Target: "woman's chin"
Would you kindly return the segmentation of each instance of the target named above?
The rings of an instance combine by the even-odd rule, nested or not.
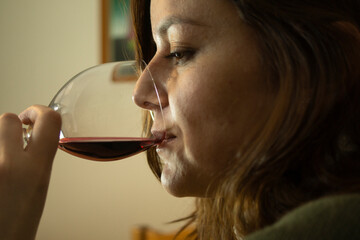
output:
[[[189,196],[185,193],[187,192],[186,190],[181,183],[181,179],[177,178],[175,174],[170,170],[172,169],[163,168],[163,170],[161,176],[161,183],[164,189],[170,194],[176,197],[184,197]]]

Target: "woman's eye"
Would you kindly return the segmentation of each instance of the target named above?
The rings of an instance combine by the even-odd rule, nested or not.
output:
[[[194,54],[194,51],[190,50],[186,50],[182,51],[174,51],[170,53],[170,54],[165,57],[174,61],[174,64],[178,65],[179,64],[183,64],[190,60]]]

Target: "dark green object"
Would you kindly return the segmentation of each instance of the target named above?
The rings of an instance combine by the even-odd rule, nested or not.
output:
[[[360,194],[352,194],[350,195],[343,195],[327,197],[311,202],[299,207],[287,214],[276,223],[252,234],[245,238],[245,240],[356,240],[360,240]]]

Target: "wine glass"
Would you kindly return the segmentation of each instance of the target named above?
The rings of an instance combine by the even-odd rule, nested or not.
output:
[[[62,120],[62,125],[60,133],[59,149],[76,156],[86,159],[100,161],[109,161],[122,159],[146,150],[162,141],[162,139],[150,138],[141,138],[141,115],[143,111],[132,102],[132,90],[139,74],[146,74],[148,78],[153,81],[154,91],[158,98],[160,110],[162,110],[155,82],[148,67],[144,64],[143,70],[137,66],[136,61],[123,61],[102,64],[92,67],[81,72],[68,81],[56,94],[49,105],[54,110],[61,114]],[[31,139],[31,135],[32,127],[24,128],[24,137],[25,147]]]

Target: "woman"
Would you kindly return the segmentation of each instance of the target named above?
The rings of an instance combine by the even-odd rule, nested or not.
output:
[[[168,192],[176,196],[199,196],[196,210],[189,220],[197,225],[195,234],[201,239],[231,239],[240,238],[265,227],[273,224],[289,212],[282,220],[266,230],[255,233],[254,238],[265,239],[337,239],[360,238],[359,232],[354,236],[354,231],[360,228],[360,220],[352,208],[358,205],[360,198],[358,194],[360,189],[360,131],[360,79],[358,63],[360,59],[359,1],[315,1],[195,1],[143,0],[133,2],[133,14],[138,41],[138,58],[147,61],[153,76],[158,82],[166,126],[167,140],[154,152],[148,152],[150,166]],[[134,94],[135,101],[139,106],[154,111],[160,120],[156,97],[152,92],[149,79],[139,79]],[[163,123],[155,117],[153,126],[149,123],[146,130],[157,134]],[[330,231],[328,225],[341,226],[339,231]],[[293,209],[310,202],[310,204],[291,212]],[[330,206],[338,208],[338,212],[332,212]]]
[[[165,140],[154,150],[148,153],[150,167],[170,194],[177,196],[194,196],[198,198],[195,213],[188,219],[197,226],[194,234],[200,239],[273,239],[359,239],[360,143],[359,135],[360,105],[360,74],[357,65],[360,61],[359,5],[357,1],[285,1],[245,0],[241,1],[219,0],[136,0],[132,4],[138,43],[137,59],[144,59],[157,83],[164,114],[165,126],[160,121],[162,117],[149,79],[141,75],[134,91],[134,101],[141,107],[154,112],[155,122],[147,121],[145,131],[156,136],[165,136]],[[0,239],[34,239],[44,203],[54,154],[56,150],[60,119],[56,113],[42,106],[33,106],[18,116],[11,114],[2,115],[0,122],[0,188],[1,194]],[[32,140],[26,151],[22,150],[21,122],[34,124]]]

